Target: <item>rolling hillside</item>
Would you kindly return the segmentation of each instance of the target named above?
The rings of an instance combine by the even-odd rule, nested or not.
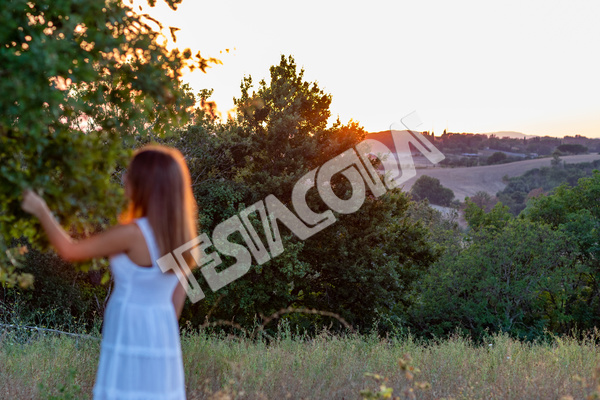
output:
[[[452,168],[442,168],[438,167],[422,168],[417,169],[417,176],[411,179],[404,184],[403,188],[408,191],[420,175],[427,175],[439,179],[442,185],[449,188],[454,191],[456,199],[463,201],[465,197],[474,195],[477,191],[484,191],[494,196],[499,191],[504,189],[506,185],[502,181],[503,176],[507,175],[510,177],[519,176],[529,170],[545,166],[550,167],[551,158],[543,158],[496,165],[474,167]],[[566,163],[573,163],[590,162],[594,160],[600,159],[600,154],[586,154],[584,155],[564,156],[560,158]]]

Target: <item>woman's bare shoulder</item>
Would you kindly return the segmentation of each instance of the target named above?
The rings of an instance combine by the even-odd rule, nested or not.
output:
[[[122,240],[132,245],[139,243],[145,243],[145,239],[142,231],[140,227],[134,221],[126,223],[123,223],[113,226],[110,231],[116,240]]]
[[[129,252],[140,240],[143,235],[134,222],[129,224],[122,224],[116,225],[103,232],[85,239],[76,242],[72,242],[61,251],[61,256],[68,261],[81,261],[83,260],[104,257],[123,252]]]
[[[142,232],[134,221],[126,223],[120,223],[109,228],[106,232],[111,232],[113,235],[125,238],[126,237],[134,238],[138,236],[137,234]]]

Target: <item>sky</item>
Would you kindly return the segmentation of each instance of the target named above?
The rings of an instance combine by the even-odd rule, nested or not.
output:
[[[438,136],[444,131],[482,133],[501,131],[516,131],[532,135],[600,137],[600,1],[474,1],[378,1],[329,0],[281,1],[267,0],[245,1],[221,1],[184,0],[175,12],[159,0],[153,9],[144,0],[134,0],[136,7],[145,3],[144,10],[167,26],[178,27],[176,47],[220,59],[223,64],[212,66],[205,74],[199,71],[186,74],[184,78],[196,92],[203,88],[214,89],[213,99],[224,116],[233,106],[233,97],[239,97],[242,78],[249,75],[257,82],[269,76],[269,66],[278,64],[282,54],[294,56],[298,66],[305,69],[305,78],[332,95],[332,123],[338,116],[342,122],[357,121],[370,133],[385,130],[406,115],[416,110],[424,123],[418,129],[432,131]]]

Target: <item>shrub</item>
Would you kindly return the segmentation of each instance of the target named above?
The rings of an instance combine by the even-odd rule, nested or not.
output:
[[[419,177],[412,187],[411,192],[413,196],[416,200],[422,200],[427,199],[430,203],[442,206],[449,206],[454,198],[454,194],[452,190],[441,185],[439,179],[424,175]]]

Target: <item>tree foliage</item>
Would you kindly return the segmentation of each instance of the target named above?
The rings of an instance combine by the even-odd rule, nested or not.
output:
[[[410,323],[423,334],[438,336],[452,333],[457,327],[477,338],[482,338],[488,332],[504,331],[518,337],[531,339],[542,336],[545,331],[561,334],[576,329],[592,329],[598,326],[600,306],[600,248],[598,244],[598,233],[600,229],[600,214],[597,203],[600,196],[600,172],[595,171],[591,177],[581,178],[575,186],[562,185],[549,194],[533,198],[523,213],[516,217],[511,216],[507,207],[499,203],[487,212],[467,198],[465,216],[470,229],[460,240],[451,242],[417,287],[421,295],[410,311]]]
[[[428,335],[445,335],[453,332],[457,327],[476,338],[480,338],[487,332],[507,332],[518,337],[532,339],[541,335],[544,330],[564,331],[568,306],[568,300],[577,279],[577,274],[573,268],[574,260],[571,255],[575,250],[572,242],[564,233],[554,230],[547,224],[537,223],[524,219],[511,219],[502,227],[485,227],[470,235],[469,245],[456,256],[444,256],[435,264],[423,283],[422,303],[413,309],[414,324]]]
[[[257,90],[253,90],[253,81],[251,76],[245,77],[241,85],[241,96],[234,102],[240,110],[237,121],[243,134],[251,136],[250,146],[246,149],[252,160],[239,171],[236,180],[243,180],[253,187],[255,195],[261,197],[270,194],[278,196],[289,195],[294,184],[304,174],[329,158],[337,150],[342,151],[364,137],[364,131],[356,125],[350,125],[345,141],[340,131],[344,129],[338,124],[332,129],[327,129],[327,122],[330,116],[331,95],[326,94],[318,87],[316,82],[310,83],[303,79],[304,69],[298,70],[294,58],[282,56],[279,64],[270,67],[270,79],[268,84],[264,79],[259,82]],[[340,136],[334,141],[330,140],[336,135]]]
[[[491,165],[495,164],[499,164],[505,162],[508,158],[508,157],[505,153],[501,152],[494,152],[487,160],[487,164]]]
[[[572,154],[583,154],[588,152],[588,148],[586,146],[579,144],[563,143],[565,144],[558,145],[556,149],[561,152],[563,153]]]
[[[484,208],[470,200],[467,196],[465,200],[465,206],[464,213],[465,219],[472,230],[477,231],[483,229],[499,230],[505,227],[508,222],[511,218],[508,207],[499,202],[494,205],[487,213]]]
[[[561,161],[554,163],[552,167],[545,167],[537,168],[527,171],[522,175],[516,177],[508,178],[507,185],[503,190],[497,193],[497,197],[504,205],[508,206],[512,215],[517,215],[524,210],[533,191],[541,188],[543,192],[548,192],[562,184],[566,184],[572,187],[577,185],[579,179],[587,176],[591,176],[594,169],[600,168],[600,160],[594,161],[585,163],[567,164],[563,165]]]
[[[422,200],[427,199],[430,203],[442,206],[449,206],[454,198],[454,194],[452,190],[441,185],[439,179],[423,175],[417,179],[411,189],[411,193],[416,200]]]
[[[85,235],[109,222],[113,222],[122,197],[119,179],[110,179],[118,166],[125,163],[137,136],[165,134],[186,120],[185,109],[194,104],[192,98],[179,81],[184,66],[204,69],[209,61],[188,50],[167,50],[151,17],[139,14],[119,1],[39,0],[11,0],[0,8],[0,90],[3,94],[0,105],[0,283],[11,285],[18,283],[26,287],[32,276],[19,276],[15,269],[22,251],[15,250],[7,251],[13,239],[25,236],[36,247],[47,245],[37,222],[20,210],[21,192],[28,187],[39,190],[60,221],[76,235]],[[166,0],[174,9],[181,0]]]
[[[351,215],[336,215],[336,223],[304,241],[294,236],[285,226],[280,225],[285,252],[262,265],[254,264],[245,275],[216,292],[205,291],[207,298],[201,302],[188,305],[182,315],[196,324],[203,323],[206,318],[232,320],[249,327],[260,314],[266,315],[289,306],[314,308],[338,313],[352,324],[365,328],[371,325],[373,314],[391,315],[411,304],[414,294],[414,283],[438,254],[427,241],[427,233],[421,224],[408,218],[409,197],[399,192],[389,192],[378,199],[368,195],[361,209]],[[210,234],[218,223],[272,194],[293,209],[290,202],[292,188],[303,175],[365,139],[365,132],[356,122],[327,124],[331,97],[320,89],[316,82],[307,82],[293,58],[282,56],[279,64],[271,67],[269,79],[261,80],[254,89],[252,77],[243,78],[240,98],[236,99],[238,117],[221,124],[201,109],[195,116],[193,124],[180,132],[179,138],[170,142],[181,149],[188,159],[194,182],[194,190],[200,209],[201,230]],[[295,322],[312,330],[316,324],[332,322],[319,316],[288,316]],[[307,202],[313,211],[322,212],[328,209],[314,188],[307,193]],[[351,188],[347,180],[339,175],[331,181],[335,191],[341,197],[349,196]],[[256,220],[255,228],[265,240],[260,220]]]
[[[600,323],[600,245],[598,240],[600,229],[600,209],[597,202],[600,197],[600,172],[596,169],[591,177],[581,178],[576,186],[572,187],[565,185],[558,187],[552,195],[539,197],[532,200],[524,212],[526,217],[533,220],[548,224],[571,239],[577,249],[577,259],[580,266],[580,272],[576,295],[571,299],[570,303],[574,320],[580,328],[590,328]]]

